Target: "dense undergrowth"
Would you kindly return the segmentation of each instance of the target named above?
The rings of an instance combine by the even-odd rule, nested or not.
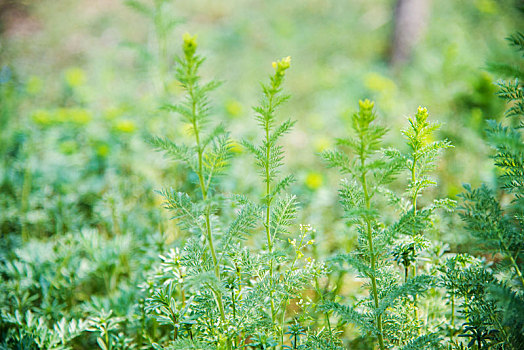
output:
[[[509,79],[497,81],[495,92],[506,104],[505,119],[487,121],[479,131],[493,149],[494,183],[475,186],[464,184],[462,191],[443,191],[442,159],[455,152],[469,152],[450,140],[427,108],[417,107],[398,129],[369,99],[346,102],[359,107],[333,133],[337,139],[327,141],[315,156],[324,162],[304,179],[287,162],[299,163],[303,155],[286,144],[298,122],[286,116],[290,96],[285,84],[293,72],[290,56],[274,62],[268,79],[259,85],[259,101],[252,109],[249,130],[238,139],[232,136],[238,119],[222,118],[213,101],[223,84],[206,76],[209,69],[195,36],[185,34],[173,68],[169,63],[169,36],[178,21],[170,17],[170,2],[159,0],[149,7],[136,0],[127,5],[151,20],[155,49],[127,43],[143,54],[155,87],[154,127],[143,127],[138,138],[132,136],[138,127],[127,115],[140,111],[130,106],[106,110],[101,118],[88,108],[82,86],[85,75],[81,70],[68,70],[56,105],[31,111],[32,127],[28,128],[16,118],[27,100],[40,89],[38,80],[22,82],[12,67],[3,65],[0,75],[0,151],[2,155],[0,213],[2,236],[0,256],[0,349],[318,349],[522,349],[524,345],[524,147],[522,132],[524,125],[524,74],[519,63],[491,63],[490,70]],[[335,178],[339,188],[326,186],[325,192],[339,198],[335,206],[326,205],[316,191],[325,178]],[[524,53],[524,36],[518,32],[507,39],[520,56]],[[460,108],[470,108],[474,95],[456,97]],[[454,236],[468,237],[455,241],[445,239]]]

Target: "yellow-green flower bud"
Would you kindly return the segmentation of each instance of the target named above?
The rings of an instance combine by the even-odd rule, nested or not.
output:
[[[291,57],[289,56],[277,61],[272,63],[272,65],[275,70],[277,74],[283,75],[285,74],[285,70],[289,68],[290,67]]]
[[[372,110],[374,106],[374,102],[373,102],[368,99],[363,100],[365,101],[359,100],[359,106],[361,110]]]
[[[192,36],[188,33],[183,34],[183,50],[185,54],[185,55],[189,57],[194,55],[196,51],[197,45],[197,44],[196,40],[197,36]]]
[[[422,124],[426,121],[428,117],[428,113],[427,108],[419,106],[416,115],[416,119],[418,122],[418,123]]]

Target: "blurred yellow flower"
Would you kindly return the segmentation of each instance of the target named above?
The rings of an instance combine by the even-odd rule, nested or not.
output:
[[[316,172],[310,172],[306,177],[305,181],[305,185],[310,189],[313,190],[318,189],[323,183],[323,178],[321,174]]]
[[[72,123],[82,125],[89,123],[92,119],[92,114],[88,110],[80,108],[59,108],[51,111],[47,110],[37,110],[32,114],[32,118],[35,123],[42,125],[49,125],[55,123]]]
[[[243,110],[242,106],[238,101],[234,100],[230,100],[226,102],[225,107],[226,110],[229,115],[235,117],[240,116]]]
[[[86,74],[84,70],[74,67],[76,68],[71,68],[66,71],[65,74],[65,78],[68,85],[73,88],[81,86],[85,83],[86,79]]]
[[[42,126],[51,124],[54,121],[51,114],[48,110],[38,110],[34,112],[33,113],[31,117],[34,122]]]
[[[86,124],[90,122],[92,118],[91,114],[88,110],[84,109],[77,108],[73,108],[69,110],[69,121],[70,121],[76,124]]]
[[[135,131],[136,130],[136,126],[134,122],[128,119],[122,119],[118,121],[114,124],[114,129],[120,132],[127,133],[131,133]]]
[[[62,123],[70,122],[81,125],[89,123],[91,121],[92,117],[89,111],[85,109],[79,108],[60,108],[55,111],[55,115],[54,119],[58,122],[64,122]]]
[[[98,155],[101,157],[106,157],[109,153],[110,149],[108,145],[106,144],[101,144],[97,146],[96,151],[97,155]]]

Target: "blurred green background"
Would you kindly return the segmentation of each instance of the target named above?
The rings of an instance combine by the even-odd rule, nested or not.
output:
[[[261,81],[271,73],[271,62],[289,55],[293,61],[285,85],[292,98],[281,111],[281,118],[297,119],[295,130],[286,137],[286,173],[293,172],[298,180],[292,188],[302,205],[300,221],[317,227],[319,257],[341,248],[351,249],[355,238],[346,234],[337,201],[338,173],[326,170],[317,153],[334,145],[334,138],[346,135],[351,114],[357,109],[359,99],[374,99],[382,123],[390,129],[386,143],[400,147],[400,131],[419,105],[429,108],[430,118],[444,123],[439,136],[450,140],[455,147],[444,154],[435,173],[439,186],[427,198],[454,196],[461,192],[462,183],[494,183],[495,174],[484,137],[485,120],[501,118],[505,105],[495,97],[497,76],[486,69],[490,62],[516,62],[518,55],[507,48],[504,38],[524,26],[517,0],[421,1],[401,16],[397,1],[245,0],[206,0],[178,1],[58,0],[20,1],[0,0],[0,71],[1,111],[0,225],[2,236],[3,290],[1,301],[5,311],[13,300],[21,312],[37,308],[52,321],[67,313],[79,318],[104,307],[124,316],[143,294],[136,286],[143,282],[160,254],[182,235],[169,219],[154,191],[163,187],[190,188],[196,177],[156,152],[145,140],[151,134],[182,138],[188,134],[179,118],[159,108],[168,102],[175,103],[183,91],[173,78],[174,58],[179,53],[183,33],[198,34],[199,52],[208,58],[203,67],[204,80],[216,78],[224,83],[213,95],[216,120],[225,124],[236,140],[257,135],[251,107],[258,102]],[[229,176],[223,179],[224,190],[257,195],[258,181],[250,158],[240,147]],[[461,222],[452,214],[442,218],[434,235],[456,251],[467,251],[468,235],[457,235]],[[402,178],[396,186],[402,188]]]
[[[433,119],[443,122],[442,136],[450,139],[457,148],[447,154],[439,170],[440,184],[439,195],[455,196],[461,189],[461,182],[491,182],[492,175],[482,138],[484,119],[499,119],[503,106],[495,97],[494,76],[484,70],[488,62],[513,58],[503,39],[522,23],[515,1],[424,1],[428,9],[417,12],[416,6],[408,16],[420,17],[416,33],[404,33],[412,49],[405,61],[392,65],[390,58],[394,51],[395,1],[190,1],[104,1],[2,1],[2,56],[3,75],[17,85],[16,116],[7,121],[21,133],[37,132],[40,140],[27,140],[43,154],[39,158],[42,167],[65,156],[65,162],[78,170],[86,168],[86,153],[94,152],[111,168],[114,156],[130,156],[131,168],[155,182],[160,169],[169,167],[142,142],[146,133],[177,135],[184,132],[176,118],[158,109],[166,101],[175,101],[180,92],[171,75],[182,33],[189,32],[198,35],[201,51],[207,58],[203,76],[225,82],[215,95],[216,119],[225,122],[237,139],[251,135],[254,129],[251,108],[257,101],[258,83],[270,72],[272,60],[290,55],[294,64],[286,85],[293,97],[282,112],[282,118],[298,119],[295,131],[288,137],[287,164],[298,176],[302,189],[334,196],[335,181],[324,176],[316,153],[330,146],[334,137],[343,137],[348,118],[355,109],[358,99],[370,98],[376,101],[381,118],[391,130],[390,141],[394,144],[406,119],[420,105],[427,107]],[[69,130],[70,122],[76,125],[76,130]],[[153,157],[155,164],[143,162]],[[319,193],[307,193],[307,199]]]

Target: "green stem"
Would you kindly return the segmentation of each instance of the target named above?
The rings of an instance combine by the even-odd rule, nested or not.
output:
[[[411,170],[411,180],[412,184],[415,184],[416,180],[416,168],[417,158],[414,157],[413,160],[413,164]],[[415,191],[412,198],[413,208],[413,215],[417,214],[416,213],[416,206],[418,191]]]
[[[365,218],[368,247],[370,256],[371,274],[372,296],[374,301],[374,306],[377,311],[379,307],[378,292],[376,277],[376,259],[373,245],[372,222],[369,216],[369,212],[371,208],[371,197],[369,193],[366,176],[368,171],[362,170],[361,181],[365,202],[366,211],[367,211]],[[380,349],[385,350],[384,340],[383,336],[382,315],[377,313],[376,318],[376,324],[378,331],[378,340]],[[365,169],[365,158],[366,160],[364,144],[365,138],[362,131],[360,131],[360,145],[359,156],[361,169]]]
[[[376,278],[376,266],[375,255],[373,245],[373,240],[371,222],[370,218],[366,215],[365,221],[366,223],[366,229],[369,249],[371,261],[371,271],[372,293],[374,301],[375,307],[377,310],[379,307],[378,292]],[[385,350],[383,335],[382,318],[380,314],[376,314],[376,320],[378,332],[378,337],[379,345],[381,350]],[[370,202],[370,198],[368,190],[367,185],[366,173],[364,172],[361,179],[365,200],[366,209],[369,211],[371,207]],[[361,153],[361,165],[364,169],[364,162],[363,153]]]
[[[236,304],[234,287],[233,286],[231,293],[232,303],[233,321],[235,324],[236,322]],[[237,339],[235,337],[233,340],[233,344],[235,347],[236,348]]]
[[[289,299],[286,295],[283,301],[281,305],[282,305],[281,321],[280,334],[281,347],[283,350],[284,346],[284,327],[286,310]],[[284,285],[287,285],[287,281],[294,270],[295,265],[298,259],[298,254],[296,253],[293,261],[288,271],[284,278]],[[303,242],[305,235],[302,235],[300,242],[298,243],[298,247],[302,247],[303,246]]]
[[[198,175],[201,192],[204,203],[207,201],[207,191],[204,180],[203,165],[203,149],[200,142],[200,138],[196,114],[196,101],[194,95],[194,88],[192,84],[188,84],[188,92],[192,101],[192,112],[193,118],[192,123],[195,134],[198,156],[198,170],[197,175]],[[206,203],[205,217],[206,237],[211,254],[214,268],[215,275],[220,285],[221,278],[220,270],[214,246],[210,218],[210,206]],[[214,295],[219,309],[222,324],[225,325],[225,314],[223,305],[222,294],[219,290],[211,289]],[[230,345],[229,340],[227,345]]]
[[[414,155],[413,160],[413,162],[411,172],[411,180],[413,185],[415,184],[416,180],[416,167],[417,159]],[[416,190],[413,195],[412,199],[413,211],[413,219],[415,219],[417,212],[417,204],[418,190]],[[418,320],[417,297],[418,296],[414,295],[414,320],[416,321]],[[413,263],[413,278],[415,278],[417,274],[416,265],[417,264],[416,257],[416,251],[415,253],[415,257]],[[418,328],[418,333],[420,336],[420,328]],[[412,233],[415,234],[415,232]]]
[[[107,330],[105,333],[105,339],[107,348],[110,350],[112,349],[112,345],[109,341],[109,333]]]
[[[280,337],[281,349],[284,349],[284,331],[285,315],[285,311],[287,304],[287,300],[286,300],[284,305],[281,317],[281,322]]]
[[[453,341],[454,332],[455,324],[455,305],[454,290],[452,290],[451,299],[451,326],[452,328],[450,332],[450,339],[452,343]]]
[[[321,290],[320,285],[318,281],[318,277],[316,275],[315,277],[315,285],[317,292],[319,295],[321,303],[324,303],[324,296]],[[329,317],[329,313],[325,313],[326,325],[327,323],[329,333],[330,335],[330,339],[333,340],[332,330]],[[312,253],[315,260],[319,260],[318,259],[317,245],[313,245],[313,249]],[[312,235],[312,239],[316,241],[317,237],[316,236],[316,231],[313,230]],[[329,286],[329,278],[327,282]]]
[[[178,329],[177,325],[178,321],[176,316],[171,308],[169,308],[170,310],[172,321],[174,325],[174,339],[175,341],[178,337]]]
[[[508,253],[510,260],[515,269],[516,272],[524,288],[524,278],[515,260],[511,254],[509,253]]]
[[[273,251],[273,243],[271,238],[270,223],[271,207],[271,202],[272,198],[270,198],[271,189],[270,182],[270,171],[269,167],[270,159],[270,149],[271,145],[269,144],[270,136],[270,126],[269,121],[265,124],[266,157],[265,162],[265,171],[266,193],[265,199],[266,203],[266,217],[265,228],[269,254],[270,254],[270,287],[271,285],[270,294],[270,299],[271,315],[273,324],[274,326],[276,322],[276,318],[275,307],[273,297],[273,259],[272,255]],[[273,109],[273,94],[269,95],[268,110],[270,114]]]
[[[317,291],[318,295],[319,293],[321,303],[323,304],[324,302],[324,297],[319,285],[318,278],[319,277],[315,276],[315,284]],[[326,312],[325,314],[326,324],[327,324],[330,337],[331,340],[333,340],[331,323],[330,322],[329,316],[329,312]]]
[[[501,232],[497,232],[499,240],[501,243],[506,254],[508,255],[518,277],[524,288],[524,278],[509,248],[504,241],[500,233]]]

